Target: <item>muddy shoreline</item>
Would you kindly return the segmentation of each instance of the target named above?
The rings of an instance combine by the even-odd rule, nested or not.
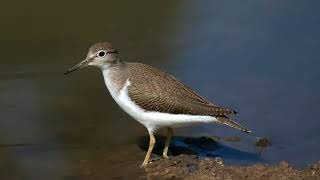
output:
[[[239,180],[244,179],[250,179],[254,180],[259,179],[284,179],[282,180],[291,179],[320,179],[320,162],[300,170],[293,167],[288,163],[284,161],[280,162],[278,165],[272,166],[267,165],[263,164],[256,164],[248,166],[241,166],[225,165],[222,158],[203,158],[199,159],[196,155],[188,155],[180,154],[182,155],[175,156],[168,159],[162,159],[151,162],[149,166],[145,170],[147,179],[198,179],[206,180],[213,179],[221,180],[226,179],[235,179]]]
[[[148,144],[148,137],[145,136],[131,144],[126,144],[120,147],[113,147],[106,145],[91,143],[93,144],[80,144],[76,145],[66,144],[43,144],[23,146],[12,146],[0,149],[4,152],[20,154],[20,159],[34,163],[29,166],[30,170],[37,170],[35,174],[26,174],[25,171],[12,171],[14,165],[4,166],[0,169],[1,179],[59,179],[74,180],[131,179],[141,179],[145,180],[162,179],[236,179],[298,179],[320,179],[320,162],[300,169],[284,161],[274,165],[268,165],[259,158],[259,153],[251,153],[232,148],[207,137],[194,138],[177,136],[174,137],[169,149],[169,159],[165,159],[161,158],[164,140],[161,136],[157,136],[157,142],[152,156],[152,160],[146,168],[139,168],[145,155]],[[230,157],[244,159],[248,164],[238,164],[230,162]],[[57,158],[57,155],[62,153],[71,160],[67,161],[61,158]],[[1,162],[8,162],[8,156],[2,156]],[[39,159],[35,164],[34,159]]]
[[[163,141],[163,137],[159,136],[158,138],[160,142],[154,152],[157,158],[152,161],[148,167],[144,169],[147,179],[201,179],[205,180],[214,179],[220,180],[227,179],[234,179],[238,180],[245,179],[250,179],[254,180],[259,179],[284,179],[320,179],[320,162],[306,167],[303,169],[299,169],[288,163],[289,162],[282,161],[274,165],[269,165],[264,162],[261,157],[262,151],[267,150],[272,144],[268,138],[260,138],[254,143],[251,144],[256,147],[257,151],[256,153],[245,152],[225,145],[221,142],[231,141],[230,138],[224,140],[216,137],[200,137],[196,138],[184,137],[175,137],[171,145],[169,150],[171,154],[170,159],[164,159],[160,158]],[[250,163],[246,165],[242,164],[225,163],[231,155],[240,159],[245,159]],[[236,139],[238,143],[242,138],[232,138],[232,142]],[[143,145],[147,146],[146,138],[145,138]],[[216,153],[220,149],[222,153]],[[146,149],[147,147],[143,148],[141,145],[141,149]]]

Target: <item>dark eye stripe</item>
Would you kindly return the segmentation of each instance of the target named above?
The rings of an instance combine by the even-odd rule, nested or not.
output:
[[[112,49],[107,52],[108,53],[117,53],[119,52],[115,49]]]

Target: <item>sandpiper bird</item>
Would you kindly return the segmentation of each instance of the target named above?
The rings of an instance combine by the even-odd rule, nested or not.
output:
[[[174,77],[162,71],[147,65],[139,63],[129,63],[121,61],[118,51],[109,43],[105,42],[99,42],[90,47],[86,59],[66,71],[66,74],[89,65],[98,67],[102,71],[105,83],[111,95],[118,105],[128,114],[147,128],[150,138],[148,150],[142,165],[144,167],[147,165],[156,140],[154,136],[155,131],[160,128],[167,128],[167,135],[165,145],[163,152],[163,157],[168,158],[167,153],[171,138],[173,134],[172,127],[176,127],[190,125],[198,123],[215,123],[227,125],[248,133],[252,132],[229,118],[229,116],[237,113],[233,110],[218,106],[206,100],[190,88],[179,81]]]

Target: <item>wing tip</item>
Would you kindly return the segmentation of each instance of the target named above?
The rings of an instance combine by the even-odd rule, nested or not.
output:
[[[243,132],[248,133],[252,133],[252,131],[247,129],[242,129]]]

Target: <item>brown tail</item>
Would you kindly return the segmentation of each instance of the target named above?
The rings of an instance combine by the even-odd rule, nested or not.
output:
[[[252,131],[249,130],[241,126],[241,125],[234,121],[226,117],[217,117],[217,121],[218,119],[217,123],[223,124],[237,129],[247,133],[251,133]]]

